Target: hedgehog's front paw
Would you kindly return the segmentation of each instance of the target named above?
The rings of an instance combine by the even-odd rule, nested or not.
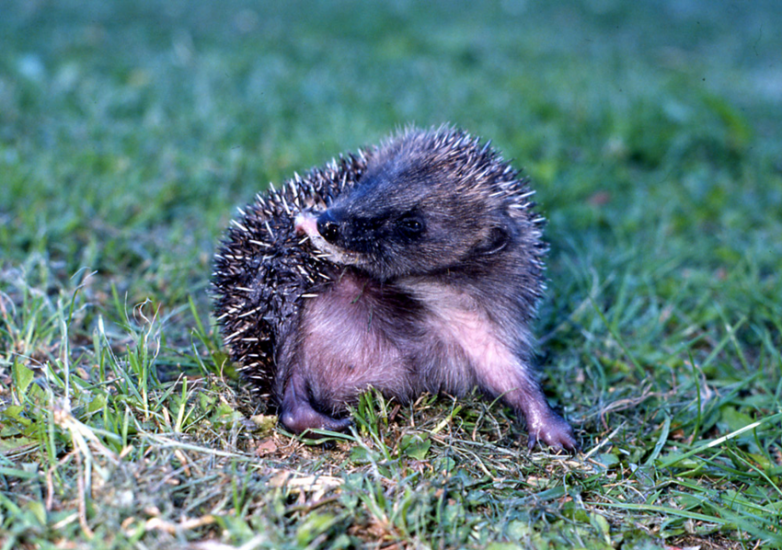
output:
[[[536,415],[528,424],[529,439],[528,444],[530,451],[535,445],[539,441],[556,450],[563,449],[571,453],[575,453],[579,447],[572,428],[562,417],[552,411],[546,413],[541,415]]]
[[[314,410],[308,403],[301,403],[290,409],[280,411],[279,419],[282,425],[289,431],[296,434],[305,434],[309,437],[317,437],[317,434],[312,433],[313,430],[325,430],[339,432],[347,430],[352,423],[351,418],[336,419]]]

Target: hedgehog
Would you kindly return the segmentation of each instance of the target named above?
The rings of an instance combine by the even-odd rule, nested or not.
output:
[[[339,157],[259,196],[232,221],[216,253],[214,267],[215,315],[230,355],[260,395],[271,401],[284,428],[295,434],[316,434],[322,430],[343,431],[350,427],[349,407],[370,387],[403,404],[424,393],[463,396],[477,388],[490,399],[500,399],[526,424],[530,449],[538,443],[573,452],[578,446],[571,426],[548,405],[535,374],[533,340],[530,328],[545,287],[544,262],[547,246],[542,239],[543,217],[536,212],[531,185],[486,142],[454,127],[423,129],[408,128],[395,134],[378,145]]]

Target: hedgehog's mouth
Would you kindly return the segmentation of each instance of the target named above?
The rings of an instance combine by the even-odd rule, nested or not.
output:
[[[328,242],[319,232],[317,228],[317,218],[312,212],[306,211],[302,211],[294,218],[294,228],[298,234],[307,236],[317,251],[324,255],[331,261],[339,265],[356,265],[360,263],[361,255],[355,252],[348,251],[333,244]]]

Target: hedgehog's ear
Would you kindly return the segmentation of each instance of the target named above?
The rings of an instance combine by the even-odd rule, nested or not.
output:
[[[506,228],[500,226],[496,226],[491,228],[486,237],[474,249],[477,254],[484,255],[490,255],[501,251],[507,246],[510,240],[510,235]]]

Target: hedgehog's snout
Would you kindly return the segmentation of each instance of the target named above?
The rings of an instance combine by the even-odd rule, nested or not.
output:
[[[344,249],[344,236],[345,224],[339,213],[325,212],[316,217],[314,213],[305,210],[297,214],[294,220],[294,229],[297,235],[307,236],[314,247],[329,258],[332,262],[342,265],[356,264],[358,259],[356,253]]]
[[[339,222],[330,211],[325,211],[318,217],[317,224],[317,230],[324,239],[331,244],[336,244],[339,239]]]

